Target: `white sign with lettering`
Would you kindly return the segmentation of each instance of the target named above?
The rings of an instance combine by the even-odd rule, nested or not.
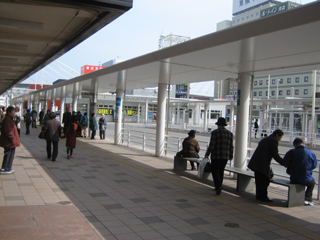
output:
[[[263,3],[266,2],[268,2],[268,0],[233,0],[233,14],[243,11],[247,9]]]

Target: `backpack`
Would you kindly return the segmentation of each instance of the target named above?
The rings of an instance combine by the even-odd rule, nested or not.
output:
[[[84,117],[81,123],[82,128],[83,127],[87,127],[87,119],[88,118]]]
[[[31,114],[29,113],[27,113],[25,117],[26,119],[24,120],[28,123],[31,123]]]

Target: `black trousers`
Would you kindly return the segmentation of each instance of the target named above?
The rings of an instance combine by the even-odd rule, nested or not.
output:
[[[100,130],[100,139],[105,139],[105,130]]]
[[[307,188],[305,194],[305,201],[310,201],[311,203],[312,199],[312,195],[315,184],[314,178],[312,181],[306,184],[303,184],[295,181],[291,181],[291,183],[305,185]]]
[[[212,168],[212,174],[215,186],[215,189],[220,189],[222,186],[223,181],[224,177],[224,170],[226,165],[228,161],[227,159],[218,159],[220,160],[214,159],[216,160],[211,160]]]
[[[97,130],[92,130],[91,135],[91,139],[95,139],[96,131]]]
[[[195,167],[194,162],[190,161],[191,168],[194,169],[195,169]],[[197,163],[197,170],[199,167],[199,163]]]
[[[4,148],[4,154],[3,158],[2,167],[0,168],[7,170],[8,170],[12,169],[12,165],[15,153],[15,148]]]
[[[31,122],[26,122],[26,134],[30,134],[30,126]]]
[[[32,128],[37,128],[36,125],[36,120],[34,120],[36,119],[32,120]]]
[[[20,138],[20,128],[17,128],[18,134]]]
[[[51,158],[52,155],[52,160],[55,161],[58,155],[58,141],[51,141],[47,140],[47,154],[48,158]],[[53,146],[53,150],[51,155],[51,153],[51,143]]]
[[[72,155],[73,153],[73,148],[67,148],[67,154],[68,154]]]
[[[270,181],[269,176],[267,176],[259,172],[254,171],[255,175],[256,193],[256,199],[261,200],[267,199],[268,197],[268,190],[267,190],[270,183]]]

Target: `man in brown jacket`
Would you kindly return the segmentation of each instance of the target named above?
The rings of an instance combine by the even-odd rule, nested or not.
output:
[[[55,119],[56,115],[54,112],[50,112],[52,113],[49,113],[49,120],[47,121],[45,126],[46,130],[47,151],[47,155],[48,159],[50,159],[52,155],[52,161],[56,161],[56,159],[58,155],[58,145],[59,139],[61,135],[61,126],[60,122]],[[51,152],[51,143],[53,146],[53,151],[51,155]]]
[[[0,146],[4,148],[4,155],[2,165],[2,167],[0,171],[1,174],[10,174],[14,172],[12,168],[13,158],[14,160],[15,148],[19,146],[20,146],[20,141],[19,136],[16,125],[13,119],[15,115],[15,108],[11,106],[7,108],[6,113],[7,113],[2,123],[2,126],[0,140]]]

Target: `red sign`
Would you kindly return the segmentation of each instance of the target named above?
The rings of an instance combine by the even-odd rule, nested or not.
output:
[[[82,75],[92,72],[105,68],[104,66],[97,66],[89,65],[85,65],[81,67],[81,75]]]

